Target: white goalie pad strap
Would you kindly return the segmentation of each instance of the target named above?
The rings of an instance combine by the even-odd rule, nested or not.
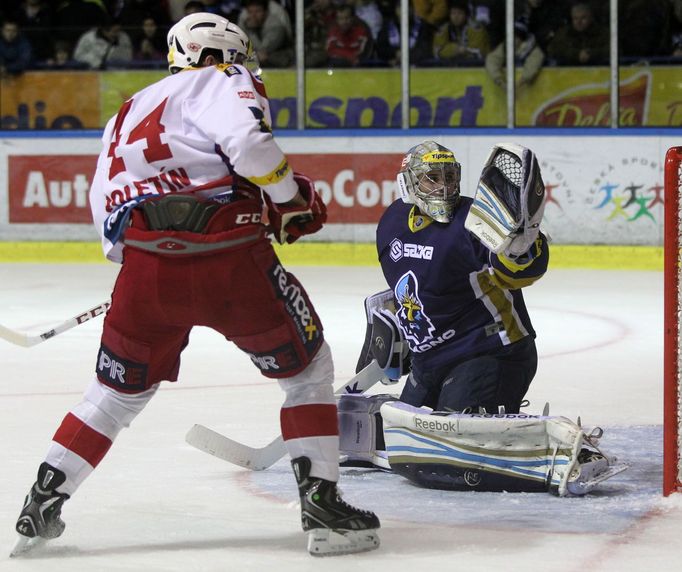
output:
[[[385,395],[341,395],[337,401],[339,425],[339,446],[342,462],[352,465],[367,463],[386,469],[390,469],[387,458],[384,445],[381,418],[379,413],[382,403],[396,400],[395,396]]]
[[[471,207],[465,221],[465,227],[482,241],[486,247],[496,254],[503,253],[515,257],[526,253],[537,237],[545,206],[545,189],[543,184],[537,159],[530,149],[512,143],[501,143],[494,146],[484,166]]]
[[[584,440],[583,429],[566,418],[524,414],[464,414],[432,415],[428,408],[418,408],[399,402],[386,402],[381,407],[386,449],[391,466],[402,464],[432,464],[484,471],[531,482],[537,485],[544,483],[561,496],[568,494],[567,484],[578,463],[578,455]]]

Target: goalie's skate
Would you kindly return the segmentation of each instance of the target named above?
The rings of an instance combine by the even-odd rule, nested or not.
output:
[[[582,448],[578,455],[578,463],[569,478],[567,484],[567,491],[572,495],[583,495],[589,492],[600,483],[626,470],[629,466],[623,463],[618,463],[616,457],[608,457],[599,452],[591,450],[587,448]]]
[[[61,510],[64,502],[68,499],[69,495],[57,492],[56,488],[65,481],[65,473],[43,462],[39,468],[37,481],[31,488],[26,498],[15,528],[19,535],[19,539],[10,554],[12,557],[24,554],[44,544],[46,540],[57,538],[62,534],[65,528],[65,524],[61,519]]]
[[[298,485],[301,503],[302,528],[308,535],[308,552],[314,556],[331,556],[368,551],[378,548],[380,543],[377,530],[380,526],[379,520],[374,513],[356,508],[343,501],[335,483],[327,480],[310,476],[311,461],[306,457],[299,457],[291,461]]]

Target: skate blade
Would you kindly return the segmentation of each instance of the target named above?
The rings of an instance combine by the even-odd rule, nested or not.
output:
[[[610,478],[625,471],[629,468],[629,465],[622,463],[612,465],[602,472],[583,482],[571,482],[567,483],[567,489],[569,493],[577,496],[581,496],[593,490],[597,485]]]
[[[44,545],[48,541],[41,537],[34,537],[32,538],[21,535],[19,537],[9,556],[12,558],[24,555]]]
[[[375,529],[356,531],[336,531],[329,529],[315,529],[309,532],[308,539],[308,550],[311,555],[316,556],[333,556],[363,552],[373,550],[379,547],[380,541],[377,533]]]

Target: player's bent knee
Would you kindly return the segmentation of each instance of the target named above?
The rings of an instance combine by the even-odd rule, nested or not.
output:
[[[327,403],[334,403],[333,387],[334,375],[334,367],[330,348],[325,340],[313,359],[304,370],[294,376],[278,379],[280,386],[287,394],[285,406],[306,402]]]
[[[145,391],[131,394],[126,394],[109,387],[94,379],[86,389],[84,396],[84,401],[90,404],[103,414],[108,417],[122,428],[128,427],[135,418],[144,408],[154,395],[158,388],[158,383]]]

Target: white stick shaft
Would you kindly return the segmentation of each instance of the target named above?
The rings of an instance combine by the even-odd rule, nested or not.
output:
[[[10,343],[24,347],[31,347],[47,340],[89,320],[105,313],[112,303],[108,300],[41,333],[34,334],[13,330],[0,324],[0,338],[4,339]]]
[[[274,464],[286,454],[286,448],[281,435],[263,447],[255,448],[238,442],[197,423],[189,431],[186,436],[186,442],[193,447],[226,461],[251,470],[258,471],[266,469]],[[345,384],[335,391],[335,395],[363,393],[385,377],[384,372],[374,360]]]

